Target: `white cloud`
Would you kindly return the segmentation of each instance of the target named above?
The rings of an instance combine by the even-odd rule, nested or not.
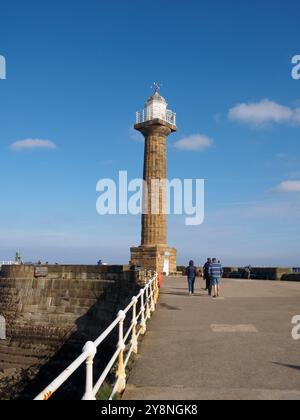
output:
[[[175,147],[180,150],[187,151],[201,151],[206,149],[212,147],[214,143],[212,139],[206,136],[198,134],[197,134],[186,137],[180,140],[175,143]]]
[[[300,108],[296,108],[294,111],[294,120],[295,122],[300,124]]]
[[[286,106],[281,105],[275,102],[268,99],[265,99],[261,101],[256,103],[241,103],[230,109],[229,113],[229,117],[232,121],[236,121],[248,124],[258,126],[262,126],[276,123],[277,124],[287,123],[288,124],[300,124],[300,108],[293,108]]]
[[[11,145],[11,149],[14,151],[32,150],[37,149],[49,149],[53,150],[56,149],[56,144],[49,140],[35,139],[26,139],[24,140],[17,141]]]
[[[283,182],[275,188],[275,191],[282,192],[300,192],[300,181],[286,181],[284,182]]]

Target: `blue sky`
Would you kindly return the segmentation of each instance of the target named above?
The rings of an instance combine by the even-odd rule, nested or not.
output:
[[[21,249],[24,259],[74,263],[94,263],[100,258],[110,263],[128,263],[130,246],[140,244],[140,217],[127,216],[101,217],[96,213],[96,183],[101,178],[117,178],[119,170],[128,170],[130,178],[142,175],[143,143],[132,134],[135,111],[141,108],[149,95],[152,82],[157,79],[163,83],[162,93],[178,116],[178,132],[168,139],[168,178],[204,178],[206,182],[206,219],[202,227],[186,227],[182,217],[169,217],[169,244],[178,248],[178,263],[184,263],[191,258],[200,263],[208,256],[218,256],[227,265],[300,265],[299,247],[300,197],[299,141],[300,125],[300,82],[291,78],[291,57],[300,53],[299,28],[300,4],[295,0],[234,1],[164,0],[145,1],[141,0],[29,1],[4,0],[1,4],[0,25],[0,54],[7,59],[7,80],[0,80],[0,166],[1,170],[0,243],[0,260],[11,259],[17,249]],[[27,139],[48,140],[47,147],[34,147],[27,142],[27,149],[17,150],[11,145]],[[212,140],[210,147],[203,148],[203,140],[207,137]],[[190,135],[195,143],[194,150],[190,150]]]

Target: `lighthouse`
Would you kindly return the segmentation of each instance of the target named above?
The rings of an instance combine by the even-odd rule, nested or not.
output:
[[[145,137],[144,169],[143,178],[147,187],[143,195],[143,208],[147,210],[142,213],[142,223],[141,246],[131,248],[131,264],[142,267],[146,269],[154,270],[168,275],[177,271],[176,262],[177,253],[176,249],[169,247],[167,243],[167,214],[166,210],[167,194],[166,186],[167,176],[167,139],[170,134],[176,132],[177,128],[176,123],[176,114],[172,111],[168,109],[168,105],[165,99],[159,94],[159,86],[155,82],[155,92],[147,101],[143,110],[136,113],[136,122],[134,128],[141,133]]]

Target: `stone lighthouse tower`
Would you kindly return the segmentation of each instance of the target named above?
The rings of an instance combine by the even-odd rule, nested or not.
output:
[[[166,210],[167,192],[166,188],[167,172],[167,148],[166,146],[167,138],[171,133],[176,131],[176,114],[167,109],[167,102],[159,93],[159,88],[156,82],[154,95],[150,97],[146,103],[144,110],[136,113],[136,120],[135,129],[143,134],[145,138],[144,169],[143,178],[147,185],[147,190],[143,193],[144,207],[146,210],[142,216],[142,231],[141,246],[137,248],[131,248],[131,263],[149,269],[168,274],[177,272],[176,261],[177,251],[167,245],[167,214]]]

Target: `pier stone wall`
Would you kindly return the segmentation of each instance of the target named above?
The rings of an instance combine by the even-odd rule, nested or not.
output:
[[[16,395],[25,384],[16,383],[26,376],[28,371],[33,376],[41,366],[49,362],[64,345],[67,349],[63,356],[66,363],[79,355],[85,341],[96,339],[105,328],[113,321],[119,310],[123,309],[146,281],[146,273],[142,271],[133,271],[127,266],[32,266],[22,265],[18,266],[3,266],[0,275],[0,314],[6,319],[6,340],[0,340],[0,399],[14,397],[4,379],[11,376]],[[66,367],[56,361],[57,372]]]

